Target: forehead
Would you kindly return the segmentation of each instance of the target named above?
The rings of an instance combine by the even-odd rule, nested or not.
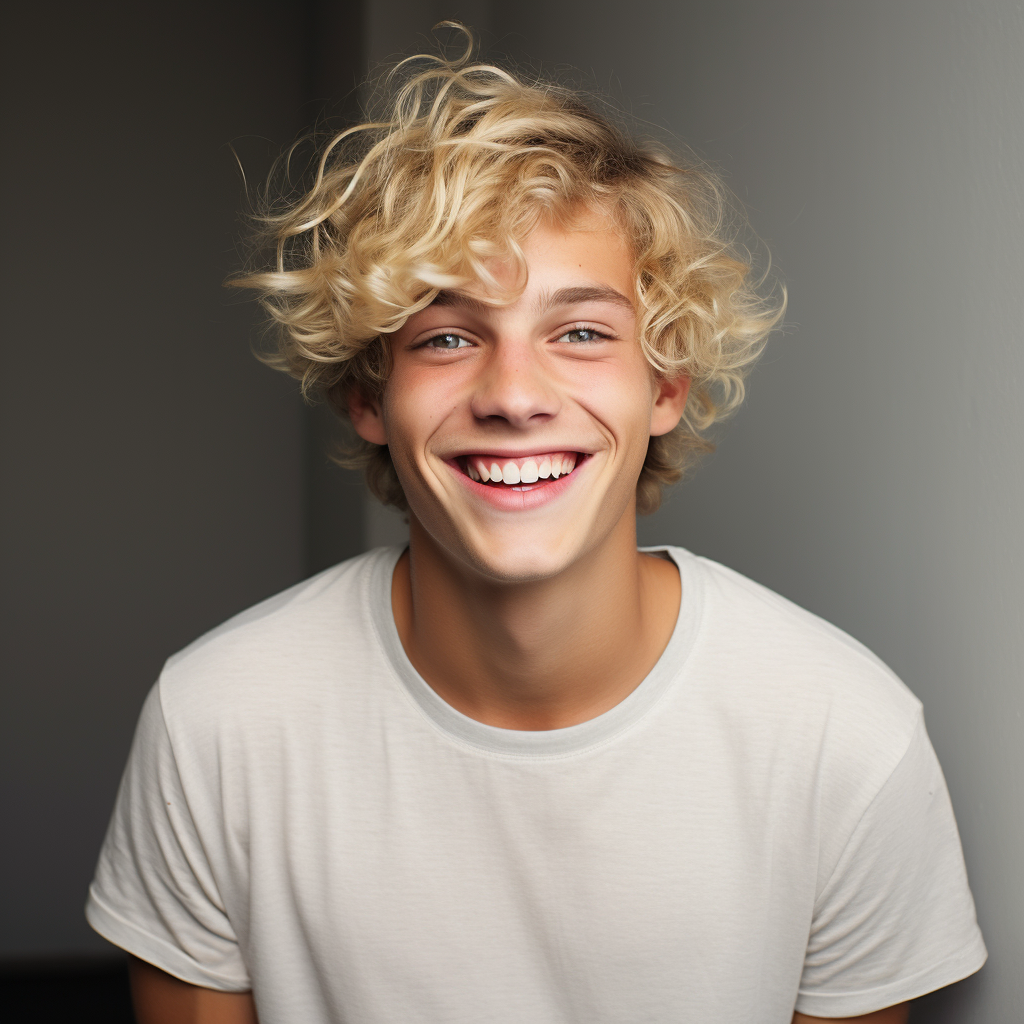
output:
[[[492,260],[486,266],[492,281],[476,280],[455,293],[442,292],[435,301],[438,306],[469,302],[491,306],[523,303],[551,305],[550,299],[556,295],[559,304],[606,300],[633,312],[635,299],[633,253],[628,237],[621,224],[604,211],[585,210],[570,218],[543,217],[519,243],[524,265],[520,266],[510,260]]]

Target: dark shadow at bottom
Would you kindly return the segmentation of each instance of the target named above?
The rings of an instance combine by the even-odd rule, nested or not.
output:
[[[130,1001],[127,961],[105,959],[101,961],[43,961],[4,965],[0,969],[0,1019],[9,1024],[136,1024]]]

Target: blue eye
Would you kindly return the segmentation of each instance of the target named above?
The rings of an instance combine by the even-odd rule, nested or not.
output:
[[[559,340],[566,339],[571,343],[580,344],[594,343],[606,339],[607,335],[601,333],[594,329],[588,328],[580,328],[571,330],[563,334]]]
[[[454,350],[469,347],[471,347],[470,342],[466,339],[456,334],[448,333],[444,333],[429,339],[424,346],[438,350]]]

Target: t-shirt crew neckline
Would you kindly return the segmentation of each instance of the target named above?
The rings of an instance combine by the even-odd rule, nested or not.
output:
[[[686,550],[672,547],[640,548],[644,552],[664,554],[678,567],[681,581],[681,602],[674,630],[661,656],[644,680],[620,703],[593,719],[565,728],[540,731],[513,730],[491,726],[464,715],[441,698],[412,665],[401,642],[391,608],[392,575],[405,546],[381,550],[370,580],[369,605],[375,629],[385,654],[404,691],[436,728],[455,740],[490,753],[525,758],[566,757],[613,740],[641,720],[683,675],[683,670],[698,631],[703,608],[703,580],[700,562]]]

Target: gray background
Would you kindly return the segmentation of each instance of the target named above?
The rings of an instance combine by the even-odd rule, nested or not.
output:
[[[5,58],[8,223],[4,355],[4,682],[0,718],[5,830],[0,954],[8,959],[103,952],[80,918],[82,901],[138,708],[164,657],[216,621],[321,566],[402,531],[321,455],[330,423],[303,410],[291,385],[254,363],[247,349],[258,317],[219,283],[235,266],[242,188],[227,143],[232,140],[257,180],[274,154],[325,107],[344,114],[350,90],[372,60],[418,45],[434,20],[455,14],[480,27],[486,48],[563,72],[625,106],[644,132],[683,141],[725,173],[791,292],[788,325],[754,375],[748,405],[721,435],[719,452],[640,530],[643,542],[676,542],[731,565],[836,623],[872,647],[919,694],[951,790],[991,961],[977,977],[924,1001],[918,1020],[1015,1024],[1024,1018],[1022,667],[1022,325],[1024,109],[1024,12],[1012,0],[819,0],[615,3],[521,0],[514,5],[460,4],[179,4],[159,18],[109,6],[104,17],[22,11]]]

